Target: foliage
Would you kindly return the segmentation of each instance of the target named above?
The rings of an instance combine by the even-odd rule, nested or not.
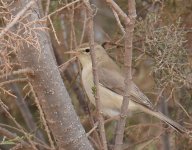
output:
[[[140,27],[137,32],[138,36],[144,35],[145,37],[143,46],[144,52],[147,55],[152,58],[153,62],[152,74],[153,73],[154,74],[156,82],[159,87],[163,87],[168,84],[170,84],[174,86],[181,86],[186,85],[186,80],[189,73],[191,73],[190,65],[188,61],[187,54],[187,50],[185,45],[187,41],[186,38],[187,31],[185,31],[184,27],[181,27],[181,23],[179,19],[175,24],[162,25],[161,19],[160,17],[153,14],[146,16],[148,17],[144,20],[140,21],[137,27],[138,28]]]

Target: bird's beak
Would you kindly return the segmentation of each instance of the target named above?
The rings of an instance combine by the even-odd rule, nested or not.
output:
[[[77,51],[72,50],[72,51],[65,52],[64,54],[69,54],[74,56],[78,56],[79,54],[79,52]]]

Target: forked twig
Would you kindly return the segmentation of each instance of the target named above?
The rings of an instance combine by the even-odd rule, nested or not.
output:
[[[23,16],[26,11],[34,4],[34,0],[31,0],[21,11],[17,14],[13,20],[14,21],[10,21],[12,22],[10,23],[6,26],[7,27],[3,29],[0,34],[0,38],[11,28],[17,23],[21,16]]]
[[[123,19],[125,26],[125,33],[124,40],[125,52],[124,61],[125,79],[125,88],[121,110],[120,118],[118,122],[117,128],[115,141],[115,145],[114,150],[121,150],[122,148],[123,143],[124,131],[128,109],[129,102],[130,96],[129,91],[131,91],[132,73],[131,74],[132,60],[132,48],[133,34],[134,26],[136,15],[135,0],[129,0],[128,3],[128,8],[129,16],[127,16],[117,4],[112,0],[106,0],[106,1],[115,13],[114,14],[116,17],[118,23],[119,19],[117,18],[117,14]]]

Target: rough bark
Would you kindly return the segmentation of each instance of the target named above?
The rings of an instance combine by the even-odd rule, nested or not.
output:
[[[52,53],[51,54],[52,48],[50,42],[50,38],[47,32],[43,30],[38,30],[37,39],[40,45],[40,49],[38,50],[31,46],[24,44],[22,48],[18,52],[18,57],[23,67],[29,67],[34,70],[35,74],[34,76],[28,76],[31,83],[36,93],[45,115],[50,129],[56,141],[56,143],[59,149],[80,150],[89,150],[93,149],[89,142],[87,138],[84,130],[79,120],[71,103],[70,98],[61,78],[60,74],[54,59]],[[31,27],[38,28],[46,27],[45,26],[37,22],[41,16],[39,10],[40,6],[37,5],[36,1],[32,8],[28,10],[29,15],[24,19],[21,19],[23,23],[34,21],[36,21]],[[19,1],[15,1],[12,6],[15,9],[12,9],[12,14],[15,15],[26,6],[27,3],[29,3],[29,0],[21,0]],[[15,26],[16,30],[18,31],[19,26]]]

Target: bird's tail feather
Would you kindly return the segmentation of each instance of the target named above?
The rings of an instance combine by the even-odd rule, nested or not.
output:
[[[186,133],[187,131],[187,129],[181,125],[174,121],[169,118],[160,112],[158,111],[154,113],[154,117],[155,116],[166,123],[170,126],[175,130],[181,133]]]
[[[175,130],[181,133],[187,133],[188,131],[186,128],[176,122],[172,120],[162,113],[158,111],[150,110],[148,108],[144,108],[143,111],[147,113],[152,115],[153,116],[158,118],[163,121],[170,126]]]

